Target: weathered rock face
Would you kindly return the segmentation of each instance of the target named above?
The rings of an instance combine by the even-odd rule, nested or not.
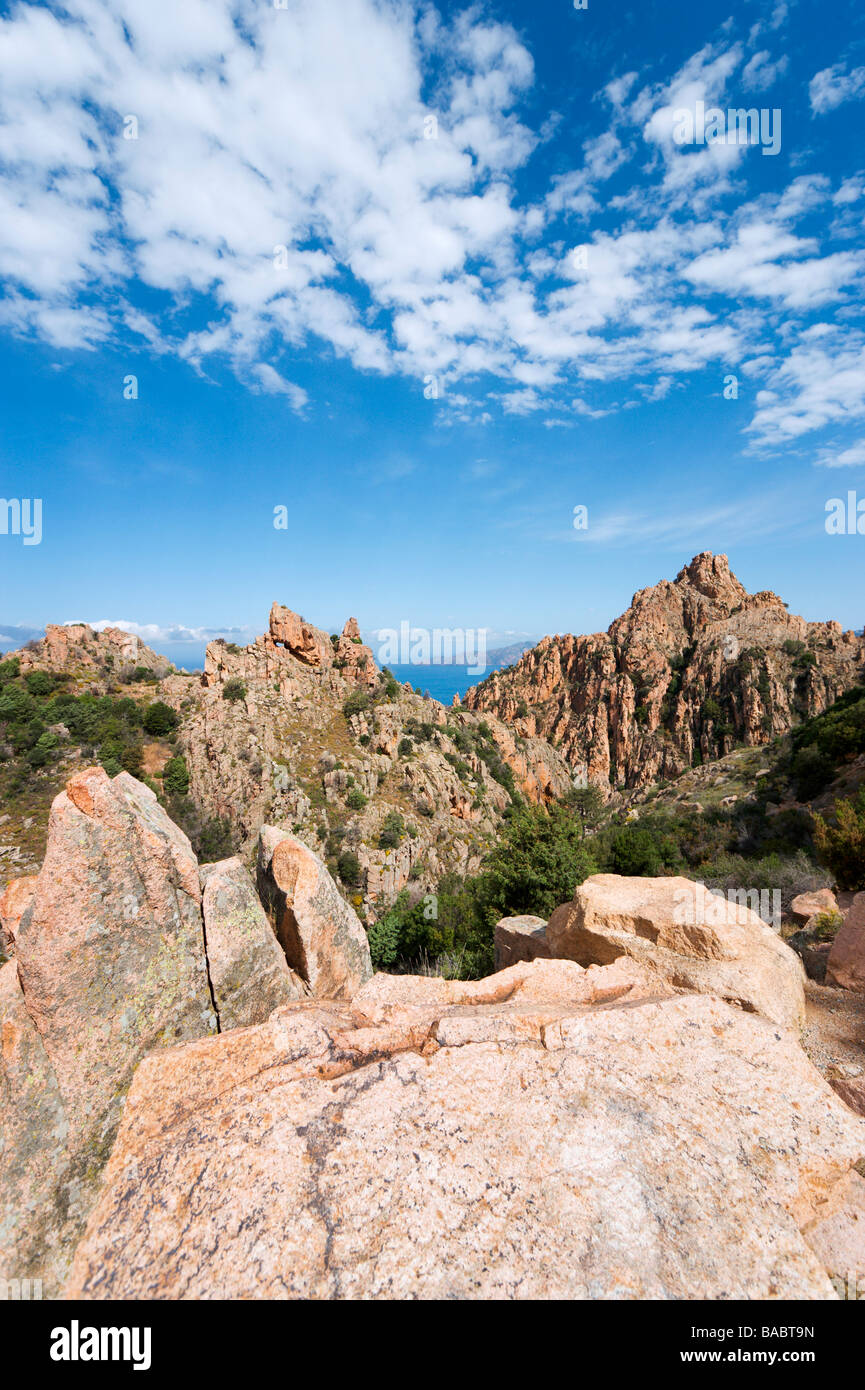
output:
[[[295,657],[306,665],[317,667],[332,664],[331,645],[327,634],[307,623],[297,614],[282,605],[274,603],[270,611],[269,632],[270,639],[275,645],[284,646]]]
[[[799,1029],[805,1022],[804,973],[800,959],[750,908],[714,897],[693,881],[676,877],[650,879],[601,874],[591,877],[576,889],[574,901],[556,908],[546,928],[546,938],[552,957],[572,959],[583,965],[608,963],[625,954],[638,961],[671,987],[715,995],[787,1028]]]
[[[170,820],[151,791],[124,772],[112,779],[99,767],[74,775],[52,806],[46,859],[38,876],[4,898],[7,920],[23,906],[15,933],[16,956],[0,972],[0,1271],[8,1278],[42,1278],[46,1295],[56,1292],[93,1201],[134,1070],[145,1054],[170,1044],[265,1022],[276,1007],[310,998],[310,987],[333,996],[355,993],[371,975],[367,935],[315,855],[295,839],[276,831],[262,868],[285,941],[291,943],[305,976],[293,972],[259,901],[251,876],[238,857],[199,868],[186,836]]]
[[[780,597],[767,591],[750,596],[730,571],[726,556],[697,555],[672,583],[665,581],[635,594],[630,608],[603,633],[586,636],[547,637],[506,672],[496,672],[464,696],[466,708],[493,713],[524,734],[541,735],[556,742],[572,766],[584,766],[591,782],[635,787],[683,773],[699,754],[705,761],[726,753],[735,741],[759,745],[828,707],[839,695],[865,678],[865,639],[832,622],[809,623],[788,613]]]
[[[146,646],[138,636],[110,626],[97,632],[84,623],[66,625],[47,624],[44,638],[19,651],[7,654],[18,659],[22,675],[38,670],[74,675],[79,674],[121,679],[138,667],[143,667],[161,677],[168,673],[170,662]]]
[[[79,1236],[96,1189],[92,1177],[68,1156],[69,1125],[58,1082],[38,1031],[26,1009],[14,959],[0,967],[0,1266],[4,1279],[41,1279],[46,1296],[58,1292],[67,1271],[70,1249]]]
[[[495,970],[499,971],[522,961],[529,961],[539,958],[549,958],[551,953],[546,937],[546,923],[544,919],[532,916],[518,916],[501,919],[496,925],[494,932]]]
[[[849,1079],[831,1079],[830,1083],[835,1091],[854,1112],[865,1117],[865,1075]]]
[[[865,1265],[865,1180],[856,1170],[851,1170],[835,1186],[813,1220],[803,1230],[804,1237],[830,1275],[840,1296],[844,1297],[843,1289],[851,1275],[856,1279],[860,1278]]]
[[[584,972],[575,963],[538,960],[472,985],[378,975],[348,1004],[294,1004],[278,1010],[266,1024],[150,1055],[136,1073],[98,1204],[77,1252],[66,1292],[69,1297],[132,1298],[835,1298],[825,1262],[807,1242],[810,1229],[824,1253],[831,1237],[820,1214],[850,1225],[858,1196],[848,1176],[865,1151],[865,1124],[843,1106],[786,1031],[707,996],[651,997],[658,984],[632,960]]]
[[[257,876],[261,899],[272,916],[275,932],[289,964],[308,985],[313,996],[320,998],[351,998],[370,977],[372,972],[367,935],[355,912],[344,900],[320,859],[296,838],[277,828],[264,826],[259,837]]]
[[[10,881],[0,898],[0,952],[9,957],[14,951],[14,943],[21,917],[32,899],[35,884],[37,880],[35,875],[29,875]]]
[[[72,1134],[82,1143],[98,1144],[116,1125],[123,1096],[139,1059],[152,1047],[199,1036],[216,1028],[205,964],[197,862],[187,839],[159,806],[154,793],[124,772],[111,781],[100,767],[75,776],[53,804],[46,855],[31,901],[20,922],[16,943],[19,973],[29,1012],[40,1033],[62,1092]]]
[[[0,1164],[0,1265],[5,1277],[42,1278],[46,1295],[55,1292],[95,1195],[101,1169],[110,1152],[126,1090],[138,1061],[153,1047],[201,1036],[216,1027],[207,981],[196,862],[186,838],[160,809],[152,792],[123,772],[112,781],[100,767],[75,775],[53,803],[45,863],[32,885],[16,931],[16,958],[2,969],[2,1160]]]
[[[221,1031],[263,1023],[277,1006],[309,996],[308,986],[290,968],[263,909],[251,877],[240,858],[235,857],[221,862],[202,866],[200,871],[207,964],[213,1000]]]
[[[856,896],[834,940],[828,958],[826,973],[826,983],[848,989],[865,991],[865,892],[860,892]]]

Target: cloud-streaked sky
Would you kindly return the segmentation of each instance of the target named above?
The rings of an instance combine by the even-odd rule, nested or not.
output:
[[[0,12],[0,376],[6,388],[0,463],[1,495],[43,497],[43,543],[34,547],[0,534],[1,620],[25,625],[122,611],[125,621],[158,630],[261,626],[274,596],[328,627],[354,611],[364,627],[445,623],[534,632],[604,627],[638,588],[674,573],[698,549],[725,550],[746,585],[779,590],[796,611],[862,626],[862,538],[825,535],[825,500],[865,486],[865,331],[863,327],[865,27],[860,9],[839,0],[739,0],[722,11],[671,1],[624,6],[603,0],[432,6],[403,0],[240,0],[70,0],[64,5],[16,4]],[[781,143],[679,142],[680,115],[700,105],[723,110],[762,108]],[[571,526],[575,504],[589,506],[587,531]],[[273,508],[289,507],[289,529],[273,529]]]

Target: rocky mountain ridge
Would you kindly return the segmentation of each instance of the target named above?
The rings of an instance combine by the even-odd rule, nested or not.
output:
[[[788,613],[785,603],[769,590],[750,595],[730,570],[726,555],[698,554],[675,578],[636,592],[628,609],[603,634],[546,637],[506,672],[496,672],[465,694],[465,709],[498,717],[523,735],[547,738],[592,784],[631,788],[679,776],[692,765],[725,755],[737,743],[761,745],[829,706],[840,695],[865,678],[865,639],[832,621],[813,623]]]
[[[564,758],[543,739],[520,735],[501,721],[446,707],[381,673],[353,617],[339,634],[329,635],[283,605],[273,603],[267,631],[244,648],[220,639],[208,644],[203,674],[168,671],[167,663],[135,640],[135,665],[159,680],[151,695],[169,706],[180,720],[172,741],[188,772],[189,797],[202,817],[228,826],[236,848],[252,863],[258,830],[267,820],[287,825],[326,855],[334,872],[343,863],[343,890],[361,912],[382,910],[404,887],[419,898],[450,871],[465,876],[477,871],[516,793],[535,805],[563,798],[573,778]],[[6,659],[17,659],[25,676],[37,670],[68,676],[76,688],[97,694],[140,695],[141,685],[125,684],[134,674],[115,629],[94,633],[51,626],[43,639]],[[144,770],[158,780],[173,748],[149,745]],[[71,751],[65,751],[67,771],[74,770]]]

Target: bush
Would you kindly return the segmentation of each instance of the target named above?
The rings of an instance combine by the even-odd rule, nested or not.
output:
[[[165,792],[169,797],[186,796],[189,789],[189,775],[187,765],[184,758],[179,755],[168,760],[163,768],[162,779]]]
[[[660,874],[662,863],[661,850],[656,838],[649,829],[635,826],[625,826],[613,836],[610,846],[609,857],[612,872],[622,875],[655,877]]]
[[[350,789],[346,798],[346,804],[349,809],[356,811],[362,810],[366,805],[368,799],[359,788],[354,787]]]
[[[179,723],[179,716],[168,705],[161,701],[157,701],[147,706],[145,710],[142,721],[145,731],[155,737],[163,737],[173,731]]]
[[[405,829],[404,817],[398,811],[391,811],[386,818],[379,836],[379,848],[384,849],[394,848],[398,845]]]
[[[555,907],[573,898],[576,887],[597,868],[582,840],[582,827],[569,811],[559,806],[548,811],[538,807],[518,807],[512,811],[502,838],[484,862],[480,880],[484,903],[497,921],[501,916],[530,914],[548,917]]]
[[[222,698],[227,701],[234,702],[245,700],[247,693],[246,687],[240,678],[235,677],[228,680],[225,684],[222,691]]]
[[[370,708],[371,702],[369,694],[362,690],[355,690],[348,696],[343,705],[343,713],[346,719],[350,719],[353,715],[364,712]]]
[[[831,759],[816,746],[808,746],[801,749],[791,758],[789,770],[796,798],[800,801],[808,801],[819,794],[832,780],[834,775],[834,766]]]
[[[834,824],[830,824],[819,814],[815,819],[815,842],[820,860],[832,871],[840,889],[858,891],[865,889],[865,784],[859,790],[855,800],[838,800],[834,807]]]
[[[368,928],[368,939],[372,964],[375,970],[384,970],[396,963],[400,955],[402,940],[402,915],[399,910],[392,909]]]
[[[349,887],[353,887],[359,885],[361,881],[361,866],[357,855],[351,851],[344,851],[339,857],[337,863],[338,874],[344,884]]]
[[[413,751],[413,744],[411,738],[403,737],[398,744],[398,755],[401,757],[410,757]]]
[[[37,670],[27,674],[25,681],[28,692],[35,696],[48,696],[54,688],[54,682],[48,672]]]

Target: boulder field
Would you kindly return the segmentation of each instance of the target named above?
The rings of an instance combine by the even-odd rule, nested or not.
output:
[[[45,1294],[97,1299],[322,1298],[833,1299],[851,1270],[865,1269],[865,1120],[819,1075],[799,1045],[803,976],[798,960],[757,917],[715,922],[688,910],[686,880],[589,879],[551,919],[511,918],[498,925],[496,974],[479,982],[372,973],[365,931],[316,856],[288,830],[262,828],[254,867],[237,858],[202,867],[150,791],[132,778],[91,769],[74,777],[53,805],[45,863],[35,879],[4,898],[13,957],[0,970],[0,1266],[12,1277],[42,1278]]]

